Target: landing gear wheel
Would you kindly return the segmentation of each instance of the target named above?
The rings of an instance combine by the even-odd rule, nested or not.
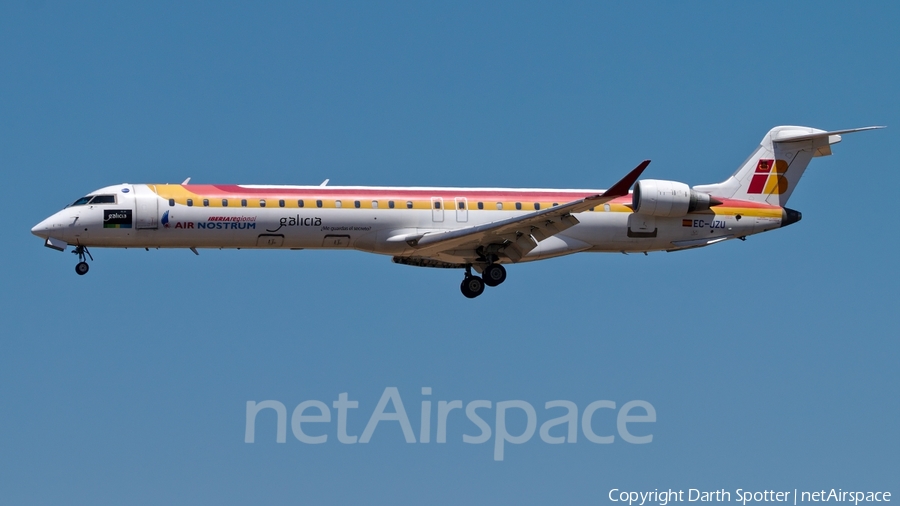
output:
[[[86,246],[79,245],[74,249],[73,253],[77,255],[79,259],[79,263],[75,266],[76,273],[79,275],[83,275],[87,273],[89,269],[89,266],[86,262],[86,256],[93,260],[92,256],[88,250]]]
[[[468,298],[475,298],[483,293],[485,286],[484,280],[477,276],[467,276],[461,284],[460,288],[463,295]]]
[[[483,270],[482,275],[484,283],[488,286],[493,287],[497,286],[504,282],[507,276],[505,268],[499,264],[491,264]]]

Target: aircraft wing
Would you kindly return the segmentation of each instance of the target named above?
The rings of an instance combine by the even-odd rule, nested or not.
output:
[[[503,253],[515,262],[537,246],[537,243],[579,223],[573,215],[588,210],[622,196],[628,195],[630,188],[649,164],[650,160],[645,160],[614,185],[601,194],[593,195],[550,208],[495,222],[450,230],[430,232],[418,237],[406,239],[407,243],[418,251],[414,255],[425,257],[450,250],[471,249],[481,246],[498,245],[503,247]]]

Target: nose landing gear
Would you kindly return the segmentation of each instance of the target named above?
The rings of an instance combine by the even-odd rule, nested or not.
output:
[[[85,260],[86,255],[93,262],[93,258],[86,246],[79,245],[74,249],[72,253],[76,254],[80,260],[78,264],[76,265],[75,270],[78,275],[82,275],[86,274],[89,270],[89,264]]]

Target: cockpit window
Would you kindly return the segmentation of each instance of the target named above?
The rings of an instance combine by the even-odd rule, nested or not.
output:
[[[69,206],[80,206],[85,205],[89,203],[92,205],[99,204],[116,204],[116,195],[97,195],[95,196],[86,196],[79,199]]]
[[[100,204],[116,204],[116,199],[115,195],[98,195],[93,197],[93,198],[90,202],[91,205]]]

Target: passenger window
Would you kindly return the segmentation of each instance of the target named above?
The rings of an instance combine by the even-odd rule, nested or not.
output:
[[[207,199],[203,199],[203,205],[204,207],[208,207],[209,205],[209,200]]]
[[[361,204],[360,205],[360,201],[356,200],[358,201],[354,201],[354,207],[356,208],[360,208]]]
[[[377,209],[378,207],[378,201],[372,201],[371,204],[373,209]]]
[[[322,200],[316,200],[316,204],[318,208],[321,208],[323,205]]]
[[[477,208],[480,210],[482,210],[484,209],[484,205],[483,202],[478,202],[477,204]]]
[[[441,205],[440,201],[436,201],[432,204],[434,204],[434,209],[441,209]]]
[[[503,209],[503,205],[502,202],[497,202],[496,204],[496,208],[499,210],[501,210]]]
[[[266,200],[262,199],[259,202],[260,207],[266,207]]]
[[[395,207],[395,203],[392,199],[388,204],[389,208],[392,209]]]
[[[521,210],[522,208],[522,206],[520,202],[516,202],[515,205],[515,206],[517,210]]]
[[[304,200],[298,200],[298,207],[304,207]],[[318,206],[321,207],[321,205]]]
[[[224,207],[228,207],[228,199],[222,199],[222,206]]]
[[[465,203],[461,201],[459,202],[458,203],[458,209],[462,210],[465,209]]]
[[[534,203],[534,209],[536,210],[540,210],[540,204],[538,203]]]
[[[241,202],[241,206],[243,207],[247,207],[247,201],[246,199],[242,199]]]
[[[169,206],[172,207],[175,205],[175,200],[173,199],[169,199]]]
[[[553,205],[551,206],[555,207],[559,205],[559,204],[555,202],[551,204]]]
[[[279,201],[279,207],[285,207],[285,200],[281,199]]]
[[[188,207],[192,207],[193,205],[193,200],[191,199],[187,199],[187,205]]]
[[[341,200],[336,200],[335,202],[335,206],[336,208],[340,208],[342,207],[342,203]]]
[[[406,206],[408,209],[412,209],[413,207],[413,203],[412,201],[408,201],[406,202]]]

